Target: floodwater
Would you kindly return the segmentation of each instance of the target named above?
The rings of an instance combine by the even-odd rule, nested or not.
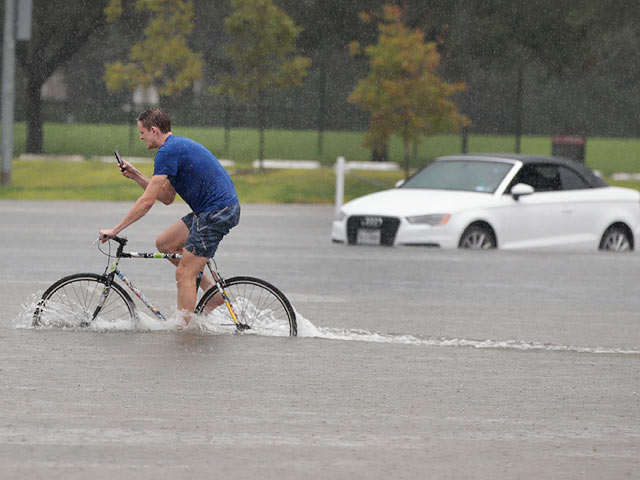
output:
[[[236,478],[453,478],[634,478],[640,466],[640,331],[638,327],[640,254],[619,255],[596,252],[467,252],[409,248],[352,248],[329,243],[332,207],[244,205],[241,224],[223,243],[216,258],[223,276],[251,275],[266,279],[285,292],[298,312],[298,338],[237,334],[205,318],[184,330],[172,315],[175,298],[172,266],[161,260],[124,260],[120,267],[171,319],[166,324],[144,313],[139,322],[84,328],[31,328],[31,315],[41,293],[55,280],[72,272],[104,272],[107,259],[91,244],[98,230],[115,224],[129,207],[128,203],[0,202],[0,305],[0,458],[5,478],[198,478],[206,476]],[[132,251],[152,251],[156,233],[183,214],[186,207],[157,205],[149,215],[126,231]]]

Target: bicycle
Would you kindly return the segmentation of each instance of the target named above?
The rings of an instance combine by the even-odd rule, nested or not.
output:
[[[81,273],[66,276],[55,282],[44,292],[34,311],[32,325],[36,327],[52,325],[62,314],[66,320],[71,316],[72,325],[88,327],[98,319],[111,323],[127,320],[138,321],[138,312],[133,299],[116,279],[120,280],[159,320],[166,322],[166,318],[141,290],[137,288],[119,268],[120,260],[124,258],[163,259],[180,259],[181,255],[177,254],[125,252],[126,238],[114,236],[113,241],[119,244],[115,255],[111,255],[111,242],[107,253],[98,245],[99,251],[108,257],[107,265],[103,274]],[[238,331],[256,330],[274,335],[297,336],[296,313],[284,294],[273,285],[261,279],[248,276],[240,276],[224,279],[219,273],[214,260],[210,259],[206,265],[215,284],[202,295],[195,309],[196,314],[214,314],[223,317],[222,324],[233,327]],[[197,277],[197,290],[204,271]]]

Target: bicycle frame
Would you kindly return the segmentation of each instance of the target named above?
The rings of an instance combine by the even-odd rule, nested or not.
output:
[[[134,285],[131,281],[118,267],[121,258],[151,258],[174,259],[181,257],[176,254],[146,253],[131,252],[129,253],[120,252],[107,267],[104,274],[108,277],[108,281],[98,302],[98,306],[93,316],[95,318],[106,301],[110,292],[113,281],[116,275],[126,285],[156,317],[164,321],[168,319],[160,312],[159,308],[155,306],[141,290]]]
[[[167,254],[156,252],[151,253],[129,252],[124,252],[124,247],[128,240],[116,236],[113,240],[117,242],[119,246],[115,256],[108,255],[112,259],[105,269],[105,275],[108,279],[106,283],[93,316],[92,321],[96,318],[104,305],[107,299],[116,276],[125,284],[158,319],[166,321],[166,317],[160,312],[159,308],[154,305],[142,291],[133,284],[130,280],[118,267],[122,258],[165,259],[171,260],[183,258],[181,254]],[[211,260],[208,260],[207,266],[226,306],[237,328],[242,328],[243,324],[239,322],[234,309],[224,288],[224,281],[212,264]],[[201,271],[195,286],[197,290],[203,272]]]

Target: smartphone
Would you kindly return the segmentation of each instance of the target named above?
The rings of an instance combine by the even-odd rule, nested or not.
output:
[[[125,171],[125,167],[122,159],[118,151],[116,150],[114,153],[116,160],[117,161],[120,168],[123,172]]]

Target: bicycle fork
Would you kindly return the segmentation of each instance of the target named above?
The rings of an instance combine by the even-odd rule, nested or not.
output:
[[[86,321],[81,322],[81,326],[85,327],[87,326],[96,319],[107,300],[111,291],[115,275],[117,275],[122,281],[143,303],[159,320],[167,321],[166,317],[164,316],[156,306],[152,304],[150,300],[145,296],[143,292],[133,285],[129,279],[121,272],[116,267],[108,276],[108,280],[99,299],[95,310],[90,321],[84,320]]]
[[[108,276],[108,281],[106,282],[99,300],[90,320],[85,319],[80,323],[80,327],[88,327],[98,316],[104,305],[105,304],[111,290],[111,286],[113,279],[114,272]]]
[[[207,265],[217,288],[218,292],[221,296],[224,303],[235,325],[238,330],[246,330],[250,328],[249,325],[240,322],[231,302],[229,296],[226,291],[223,284],[223,280],[211,266],[210,262],[208,262]],[[198,278],[198,285],[202,275],[202,271]]]

